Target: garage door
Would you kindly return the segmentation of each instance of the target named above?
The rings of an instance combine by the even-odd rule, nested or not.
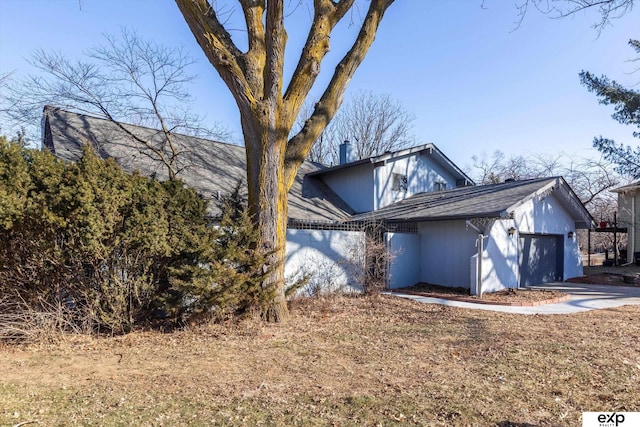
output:
[[[519,267],[520,275],[520,287],[557,281],[561,281],[563,276],[563,255],[562,236],[554,235],[530,235],[520,234],[520,241]]]

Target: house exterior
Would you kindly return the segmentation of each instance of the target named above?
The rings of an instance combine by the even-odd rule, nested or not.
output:
[[[391,267],[390,288],[401,288],[420,281],[455,287],[469,287],[472,294],[563,280],[582,275],[582,260],[577,241],[576,229],[591,227],[592,218],[562,177],[555,177],[480,186],[469,186],[445,191],[421,193],[373,212],[351,216],[353,221],[374,216],[384,218],[387,225],[403,225],[403,231],[387,233],[386,238],[392,251],[398,252],[397,260]]]
[[[357,288],[355,270],[362,267],[362,254],[367,226],[374,222],[382,225],[380,237],[396,256],[388,267],[390,288],[410,286],[420,282],[470,288],[472,293],[487,292],[570,278],[582,274],[582,262],[575,232],[577,228],[590,228],[593,220],[577,197],[561,177],[478,186],[432,143],[364,159],[354,159],[348,144],[340,146],[340,164],[332,167],[310,162],[304,162],[289,193],[286,275],[292,282],[303,277],[310,279],[308,290]],[[43,118],[43,146],[65,161],[76,161],[81,154],[83,145],[89,144],[104,158],[112,157],[126,170],[139,172],[162,180],[169,176],[155,157],[163,149],[162,136],[157,130],[113,122],[45,106]],[[206,198],[213,200],[243,182],[245,175],[245,152],[243,147],[182,135],[174,135],[180,157],[176,159],[180,178]],[[216,207],[212,202],[211,213],[216,216]],[[148,141],[142,146],[137,140]]]
[[[640,184],[640,180],[636,182],[611,190],[618,195],[618,201],[617,226],[627,228],[628,243],[627,244],[627,262],[632,262],[640,258],[634,255],[640,251]]]

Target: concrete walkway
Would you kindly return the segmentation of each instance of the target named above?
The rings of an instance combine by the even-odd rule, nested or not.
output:
[[[640,304],[640,287],[631,287],[567,283],[558,282],[535,286],[531,286],[530,289],[561,291],[570,295],[571,300],[564,302],[531,307],[490,305],[491,304],[479,304],[405,294],[395,292],[387,294],[395,296],[414,300],[419,302],[437,304],[470,309],[486,310],[520,314],[567,314],[597,309],[601,309],[633,304]]]

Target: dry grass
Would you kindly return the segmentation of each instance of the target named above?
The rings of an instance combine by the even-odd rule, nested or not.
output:
[[[82,328],[70,321],[69,316],[62,305],[52,305],[42,301],[35,306],[19,299],[5,297],[0,299],[0,341],[9,342],[43,342],[64,332],[72,331],[78,333],[85,332]]]
[[[640,306],[556,316],[524,316],[429,305],[392,297],[366,298],[333,297],[299,302],[289,323],[273,325],[247,321],[238,325],[212,326],[167,334],[146,331],[108,339],[63,335],[58,343],[0,347],[0,425],[14,425],[28,420],[43,426],[93,425],[185,426],[232,425],[430,425],[579,426],[581,411],[631,411],[640,409]]]

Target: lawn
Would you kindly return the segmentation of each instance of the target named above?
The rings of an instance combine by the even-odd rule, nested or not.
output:
[[[0,426],[31,422],[33,426],[101,425],[171,426],[246,425],[425,425],[580,426],[581,411],[640,411],[640,305],[571,315],[527,316],[429,305],[398,298],[333,297],[297,303],[288,324],[265,324],[250,320],[231,325],[214,325],[170,333],[138,332],[119,337],[66,336],[47,343],[0,347]]]

